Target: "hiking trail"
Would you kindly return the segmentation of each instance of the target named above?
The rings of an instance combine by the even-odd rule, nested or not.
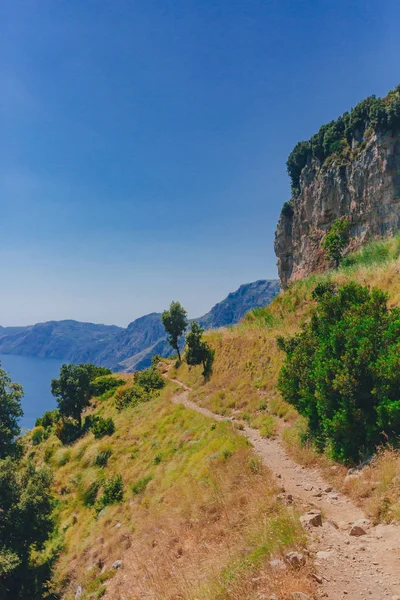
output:
[[[322,477],[318,469],[302,467],[289,458],[279,440],[262,438],[258,431],[245,425],[243,430],[238,431],[248,439],[263,462],[277,476],[277,484],[282,486],[286,501],[305,506],[307,510],[315,509],[322,511],[322,526],[306,528],[310,538],[309,549],[314,558],[319,583],[317,598],[360,600],[400,600],[400,527],[393,525],[373,525],[369,523],[363,511],[344,495],[334,490]],[[219,421],[232,421],[232,419],[214,413],[189,399],[190,388],[178,380],[168,379],[181,387],[182,391],[173,398],[173,402],[194,410],[209,418]],[[359,536],[350,536],[351,526],[360,519],[367,520],[361,525],[367,534]]]

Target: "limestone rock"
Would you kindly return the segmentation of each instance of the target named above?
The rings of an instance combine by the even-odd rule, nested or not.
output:
[[[322,526],[322,519],[321,512],[317,510],[312,510],[307,512],[307,513],[300,517],[300,521],[304,528],[305,527],[315,527]]]
[[[361,525],[353,524],[350,530],[349,535],[352,536],[361,536],[366,535],[366,531],[365,530]]]
[[[354,158],[346,163],[339,160],[332,160],[322,165],[317,159],[310,159],[300,174],[300,193],[292,197],[289,206],[282,210],[275,234],[275,251],[278,258],[278,270],[282,287],[286,288],[290,283],[314,272],[321,272],[330,267],[324,256],[321,246],[321,240],[334,221],[342,216],[347,216],[350,221],[350,244],[348,250],[352,251],[360,247],[365,241],[389,235],[398,231],[400,216],[400,180],[398,175],[400,167],[400,137],[398,133],[388,133],[370,136],[357,146],[358,150]]]

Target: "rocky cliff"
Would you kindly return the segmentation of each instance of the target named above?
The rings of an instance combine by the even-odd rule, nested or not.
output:
[[[368,240],[393,234],[400,229],[400,134],[398,123],[400,114],[399,87],[384,100],[372,97],[364,101],[349,113],[321,129],[309,142],[302,142],[296,146],[288,161],[288,171],[292,178],[293,197],[282,209],[275,236],[275,250],[277,255],[279,276],[282,287],[311,273],[322,271],[332,266],[325,260],[321,245],[321,241],[336,219],[345,215],[349,220],[350,230],[348,251],[356,249]],[[395,93],[396,120],[388,121],[386,116],[387,98],[392,99]],[[379,102],[378,109],[382,111],[383,123],[372,121],[372,108]],[[331,144],[325,143],[328,130],[332,138],[332,130],[339,122],[339,131]],[[353,114],[362,104],[364,112],[357,122]]]

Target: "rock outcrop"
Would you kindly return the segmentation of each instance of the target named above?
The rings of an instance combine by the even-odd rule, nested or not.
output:
[[[346,215],[350,223],[350,244],[346,251],[353,251],[369,240],[393,234],[400,229],[400,134],[385,133],[379,134],[371,132],[368,136],[352,143],[351,154],[346,156],[332,156],[322,164],[317,158],[309,157],[299,176],[299,188],[288,203],[284,205],[279,220],[275,236],[275,250],[278,260],[278,268],[281,286],[285,288],[292,282],[314,272],[320,272],[330,267],[325,259],[321,246],[321,241],[336,219]]]

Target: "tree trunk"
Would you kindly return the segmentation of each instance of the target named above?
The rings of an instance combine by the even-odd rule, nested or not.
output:
[[[176,350],[177,350],[179,362],[181,362],[181,356],[179,348],[179,347],[177,344]]]

